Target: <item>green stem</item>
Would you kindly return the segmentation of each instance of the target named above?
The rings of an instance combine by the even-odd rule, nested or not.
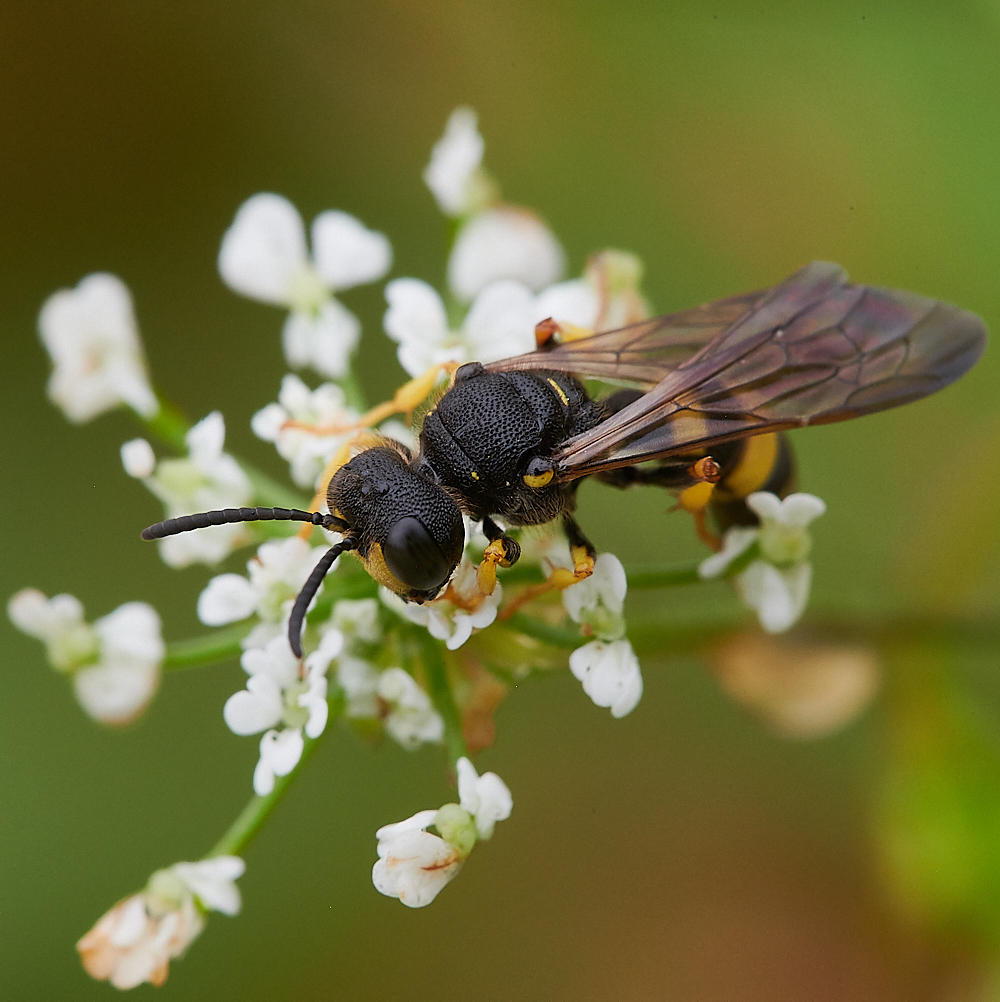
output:
[[[443,719],[445,727],[445,741],[450,762],[454,767],[459,758],[468,756],[468,752],[462,729],[461,718],[452,693],[440,644],[425,631],[421,630],[422,658],[433,703]]]
[[[254,493],[254,499],[260,504],[275,507],[308,509],[312,499],[301,495],[298,491],[286,487],[258,469],[247,461],[238,458],[237,461],[250,480]]]
[[[368,410],[365,392],[352,369],[338,382],[344,392],[346,404],[362,414]]]
[[[701,561],[693,563],[659,566],[626,568],[626,573],[629,589],[636,590],[685,585],[698,583],[701,579],[698,574],[698,568]]]
[[[255,622],[245,622],[217,630],[216,632],[200,637],[171,642],[167,646],[167,651],[163,666],[166,670],[191,668],[226,660],[242,653],[241,640],[254,628]]]
[[[306,763],[331,727],[329,722],[322,735],[314,739],[306,738],[301,758],[293,771],[288,775],[276,778],[274,790],[265,797],[253,796],[232,824],[204,858],[208,859],[221,855],[242,855],[284,796],[293,781],[303,770]]]
[[[559,625],[554,625],[520,611],[516,611],[508,619],[501,621],[501,625],[539,641],[559,648],[575,648],[587,642],[588,638],[582,637],[578,629]]]
[[[146,418],[136,415],[151,433],[166,443],[180,451],[186,451],[186,435],[192,425],[179,408],[170,401],[160,392],[155,392],[161,409],[152,418]]]

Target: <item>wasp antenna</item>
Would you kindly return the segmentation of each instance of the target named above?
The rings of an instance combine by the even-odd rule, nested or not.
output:
[[[196,529],[225,524],[269,520],[290,520],[307,522],[327,528],[341,528],[342,520],[330,515],[293,509],[256,507],[258,508],[237,508],[185,515],[160,522],[148,527],[142,531],[141,536],[144,540],[153,540]]]
[[[357,537],[348,535],[324,554],[317,563],[298,595],[291,611],[288,627],[288,637],[291,649],[297,658],[302,658],[301,636],[303,623],[309,605],[333,563],[341,553],[356,549],[359,542]]]

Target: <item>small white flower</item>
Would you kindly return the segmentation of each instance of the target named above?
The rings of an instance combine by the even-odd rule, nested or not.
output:
[[[384,587],[380,587],[380,597],[387,607],[409,621],[425,627],[435,639],[444,640],[448,650],[457,650],[469,639],[474,629],[484,629],[494,622],[502,597],[502,586],[497,584],[492,595],[484,596],[478,589],[476,577],[477,566],[464,556],[452,578],[447,598],[441,598],[421,604],[408,603]]]
[[[254,774],[254,787],[259,796],[265,796],[273,790],[275,777],[286,775],[298,764],[304,746],[303,733],[310,738],[318,737],[325,728],[328,718],[326,670],[331,660],[339,654],[343,646],[343,636],[331,629],[325,634],[320,648],[307,659],[305,679],[301,679],[299,663],[292,653],[284,637],[276,637],[263,649],[250,649],[243,653],[240,663],[249,676],[245,689],[233,694],[225,704],[223,714],[227,726],[237,735],[248,735],[266,731],[260,743],[260,758]]]
[[[443,213],[453,217],[463,216],[486,207],[495,195],[495,188],[481,168],[485,142],[477,129],[477,116],[471,108],[461,107],[454,110],[448,120],[444,135],[434,146],[430,161],[423,173],[423,178]]]
[[[469,302],[490,284],[501,280],[512,279],[523,283],[536,293],[559,280],[565,267],[565,256],[561,246],[553,234],[540,218],[526,210],[510,206],[499,206],[472,216],[459,232],[448,262],[448,282],[453,293],[461,302]]]
[[[289,462],[292,479],[299,486],[312,489],[329,461],[354,432],[319,436],[303,428],[289,426],[290,422],[327,426],[337,425],[346,426],[353,425],[361,415],[346,405],[343,390],[334,383],[325,383],[312,392],[296,375],[288,374],[283,378],[277,403],[270,404],[256,413],[251,420],[251,427],[257,438],[274,443],[279,454]]]
[[[480,776],[469,759],[464,756],[457,761],[458,786],[460,797],[460,805],[474,817],[480,839],[491,839],[496,822],[509,818],[512,810],[512,796],[509,789],[496,773],[488,772]]]
[[[50,662],[60,671],[71,674],[77,700],[88,715],[102,723],[119,726],[131,722],[143,711],[157,690],[165,651],[158,613],[146,603],[134,602],[126,603],[90,625],[85,622],[83,606],[71,595],[61,595],[48,599],[36,589],[25,589],[12,597],[8,604],[8,613],[15,626],[45,643]]]
[[[574,650],[569,659],[571,672],[583,685],[584,691],[597,706],[610,708],[613,717],[619,718],[629,713],[638,703],[644,689],[639,663],[628,640],[623,639],[608,643],[594,641]]]
[[[512,799],[509,789],[495,773],[489,772],[480,777],[467,757],[461,757],[457,764],[460,804],[445,804],[438,811],[425,810],[401,822],[383,827],[376,833],[379,859],[373,867],[373,883],[381,893],[397,898],[408,907],[422,907],[430,903],[450,880],[454,878],[477,841],[492,837],[496,822],[508,818],[512,810]],[[433,824],[438,834],[425,830]]]
[[[313,547],[297,536],[276,540],[269,540],[259,547],[256,556],[247,563],[248,578],[234,574],[219,575],[211,579],[199,597],[197,607],[199,619],[208,626],[219,626],[238,621],[256,613],[261,621],[242,642],[243,648],[263,648],[276,637],[284,636],[285,628],[294,601],[318,561],[326,551],[326,546]]]
[[[166,980],[170,961],[183,955],[205,927],[204,910],[216,910],[229,915],[237,915],[241,908],[240,894],[234,882],[245,870],[243,860],[233,856],[220,856],[194,863],[181,863],[153,874],[144,890],[120,901],[76,944],[84,967],[94,979],[107,980],[118,989],[130,989],[146,981],[158,986]]]
[[[444,886],[459,873],[464,857],[456,846],[424,830],[435,822],[439,812],[427,809],[404,821],[382,827],[376,832],[378,860],[374,865],[372,876],[374,885],[381,894],[397,898],[410,908],[423,907],[431,903]]]
[[[782,500],[769,492],[756,492],[747,497],[747,504],[760,518],[760,527],[733,527],[726,531],[721,551],[703,561],[699,568],[699,576],[706,580],[721,576],[734,560],[756,543],[759,547],[760,559],[755,559],[733,578],[734,587],[746,606],[756,612],[762,628],[771,634],[787,631],[802,616],[808,601],[812,572],[808,557],[812,545],[808,525],[825,512],[825,503],[811,494],[795,493]]]
[[[360,336],[360,322],[330,294],[380,279],[391,267],[391,248],[385,235],[369,230],[346,212],[326,211],[314,220],[312,228],[313,258],[308,256],[304,225],[298,212],[288,200],[276,194],[262,193],[251,197],[241,206],[222,241],[218,264],[221,277],[232,290],[263,302],[287,307],[291,311],[282,333],[286,360],[294,367],[309,365],[324,375],[337,379],[347,374],[350,356]]]
[[[233,457],[224,451],[225,427],[223,416],[217,411],[208,415],[189,430],[186,436],[188,457],[162,460],[151,473],[147,473],[149,456],[137,440],[126,444],[122,451],[123,466],[129,475],[141,477],[145,485],[165,506],[167,518],[198,512],[247,506],[254,495],[250,480]],[[216,564],[249,539],[245,525],[236,523],[209,527],[164,538],[159,541],[161,557],[171,567],[182,567],[197,562]]]
[[[627,589],[627,578],[620,560],[611,553],[601,553],[596,559],[592,575],[576,584],[569,586],[562,591],[563,604],[570,616],[575,622],[588,625],[591,633],[603,640],[617,640],[624,636],[625,624],[622,612]]]
[[[46,300],[39,315],[39,333],[54,366],[47,388],[48,396],[72,422],[83,423],[124,403],[147,419],[158,412],[159,404],[149,382],[129,289],[115,275],[96,273],[83,278],[73,290],[59,290]]]
[[[444,734],[444,721],[434,708],[429,696],[405,670],[398,668],[388,668],[379,675],[375,693],[389,708],[384,720],[385,729],[400,744],[409,750],[413,750],[423,743],[440,743]]]

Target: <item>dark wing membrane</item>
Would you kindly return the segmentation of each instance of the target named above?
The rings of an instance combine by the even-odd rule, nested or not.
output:
[[[487,364],[486,368],[492,371],[539,369],[563,371],[576,375],[632,383],[643,389],[652,389],[665,376],[750,312],[767,290],[733,297],[550,348]]]
[[[554,456],[561,479],[568,480],[604,470],[691,451],[757,433],[839,421],[903,404],[942,389],[969,369],[986,347],[986,330],[981,318],[956,307],[907,292],[846,284],[846,275],[838,266],[820,262],[807,266],[758,298],[756,306],[660,380],[652,390],[588,432],[569,440]]]

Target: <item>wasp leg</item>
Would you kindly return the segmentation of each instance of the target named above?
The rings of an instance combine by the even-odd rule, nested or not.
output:
[[[496,583],[496,565],[506,568],[513,566],[520,557],[521,549],[518,543],[506,535],[487,515],[483,520],[483,531],[489,540],[489,544],[484,552],[484,558],[477,571],[477,586],[482,593],[488,595],[493,593]]]
[[[442,373],[452,375],[459,365],[451,361],[434,365],[423,374],[409,381],[397,390],[392,399],[371,409],[354,423],[347,425],[319,425],[295,421],[287,421],[283,427],[298,428],[319,436],[347,433],[371,427],[395,414],[402,413],[411,418],[414,410],[429,396]]]
[[[497,619],[505,620],[514,614],[522,605],[540,595],[553,590],[562,590],[588,578],[593,574],[596,551],[593,545],[583,532],[579,525],[571,515],[565,514],[562,518],[562,524],[568,540],[574,565],[572,569],[564,567],[555,567],[544,583],[528,586],[506,604]]]

